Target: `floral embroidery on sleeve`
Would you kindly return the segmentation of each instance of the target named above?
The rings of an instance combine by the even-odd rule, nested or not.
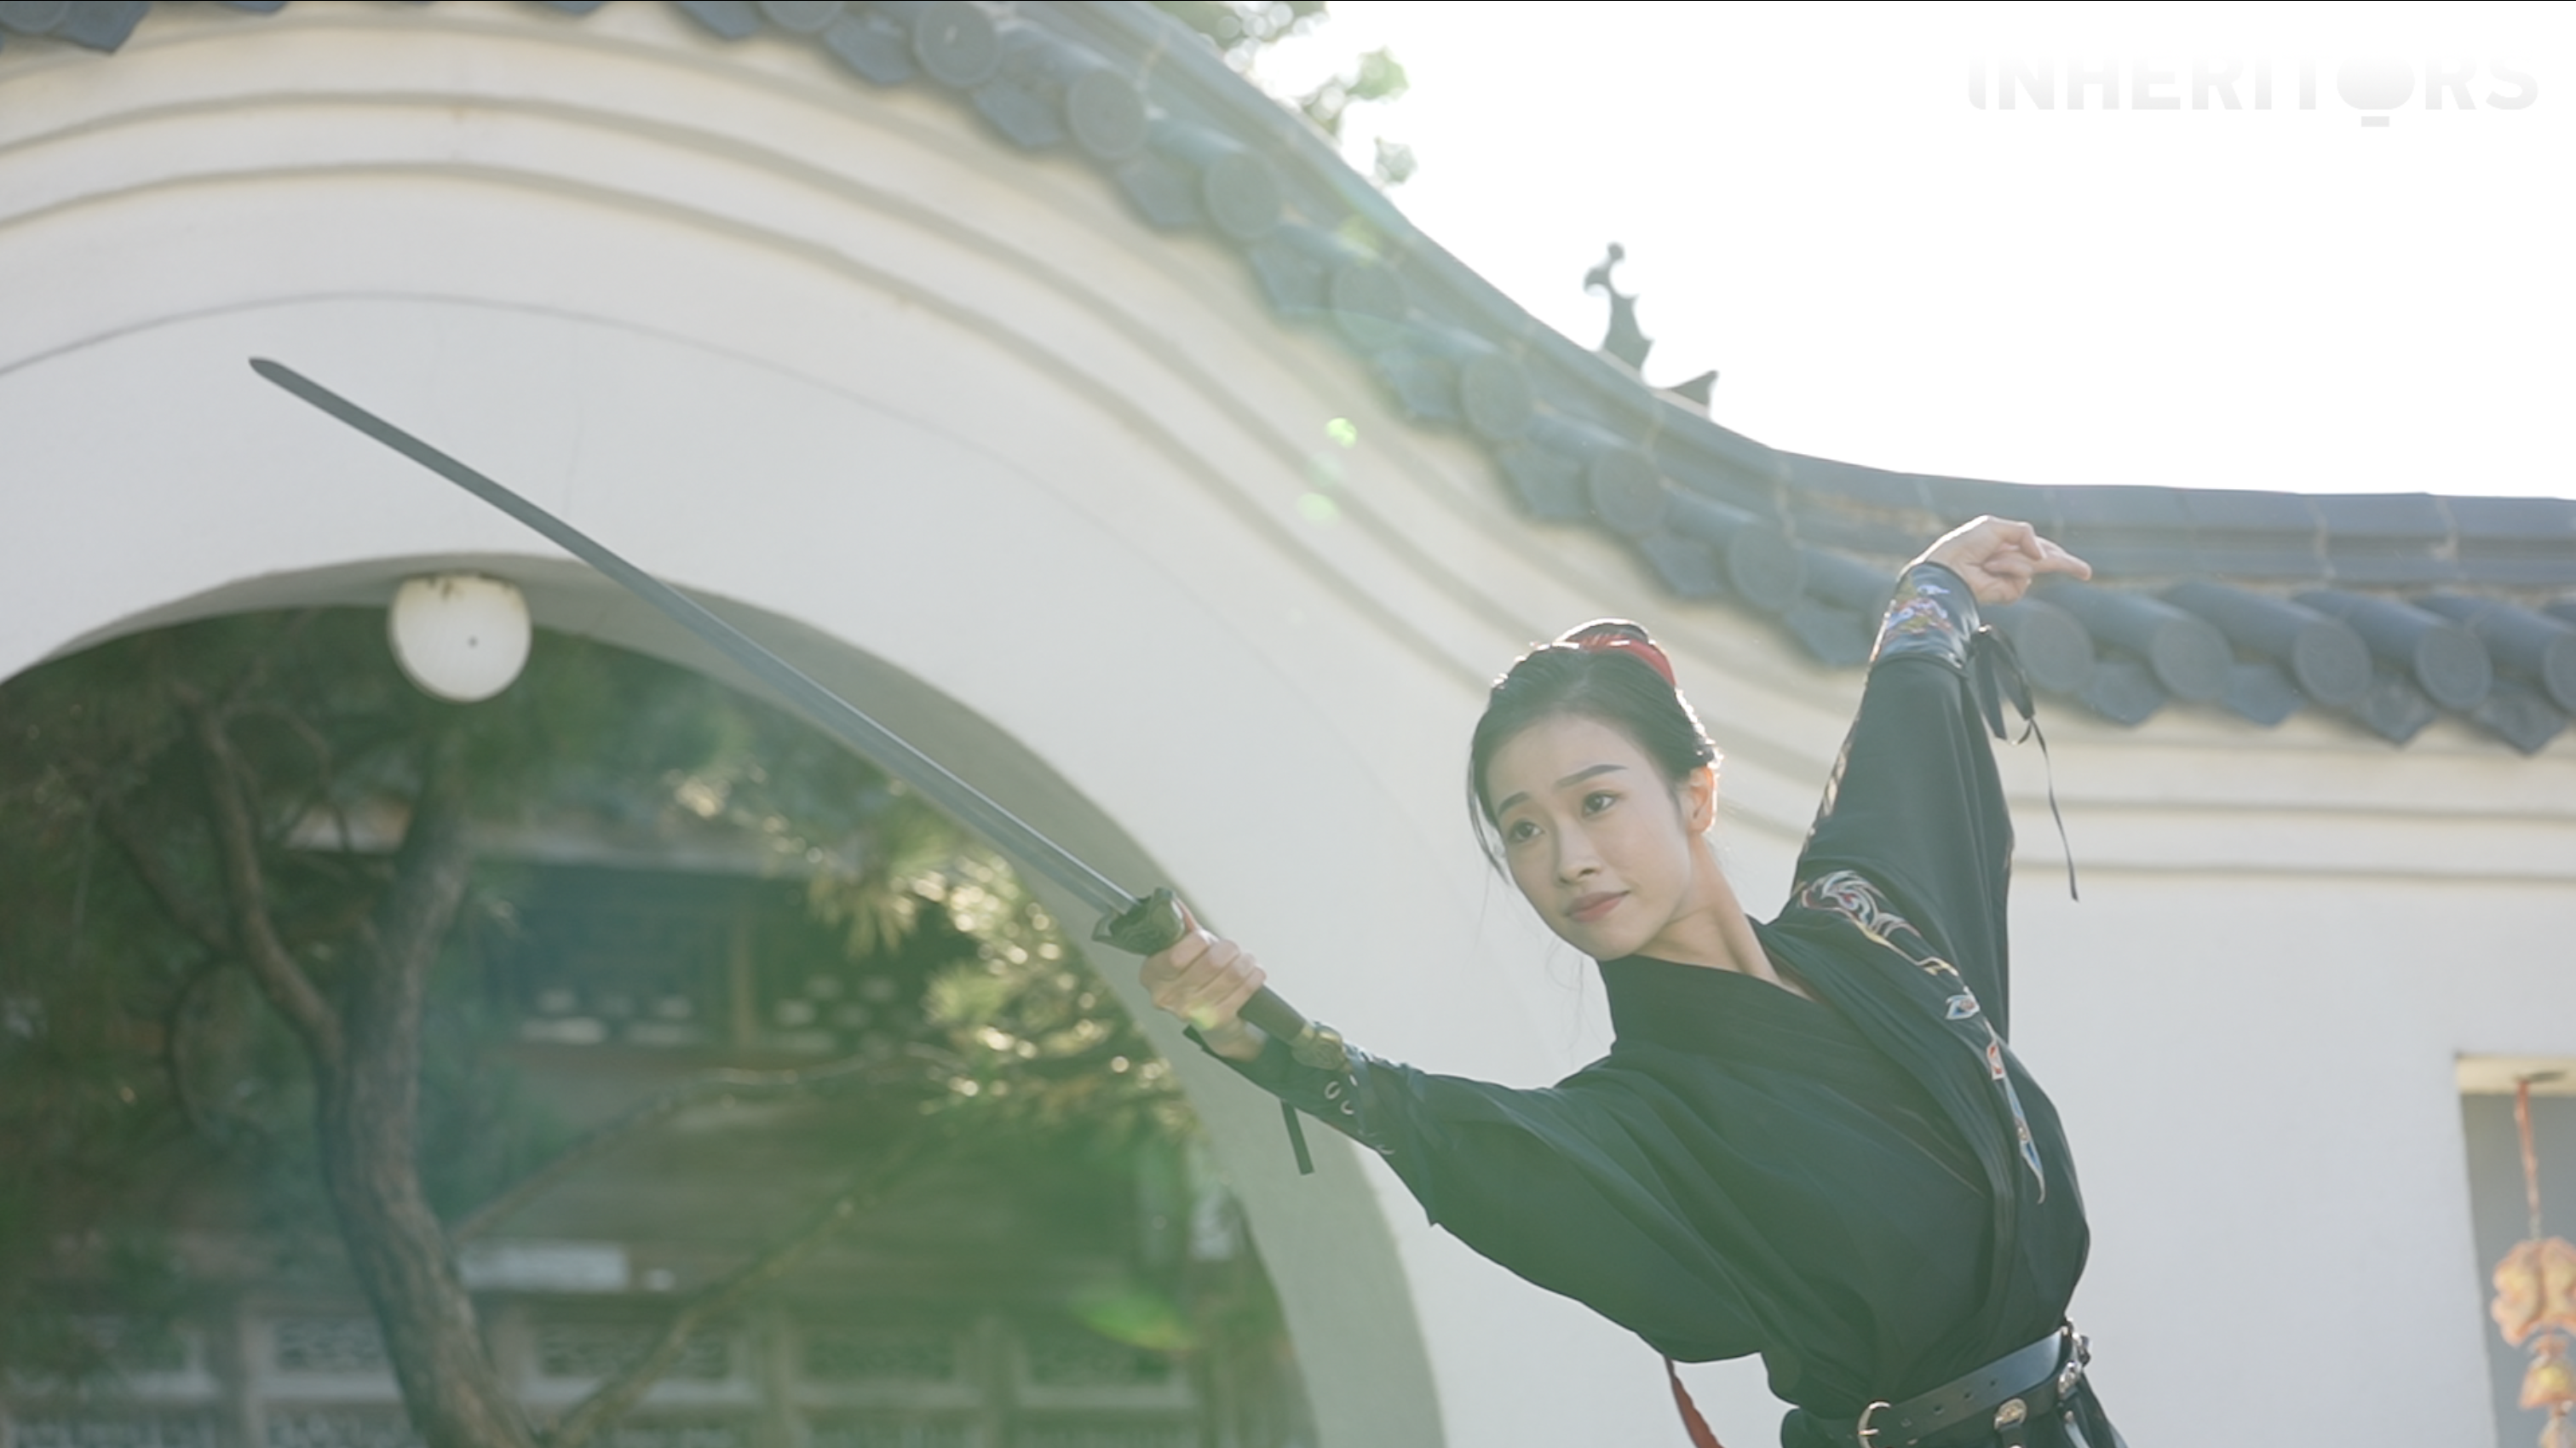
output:
[[[1937,655],[1955,666],[1964,667],[1970,638],[1977,633],[1979,622],[1973,595],[1955,572],[1939,564],[1919,564],[1909,568],[1901,578],[1884,618],[1873,655],[1874,660],[1919,653]]]
[[[1948,992],[1943,1016],[1961,1042],[1978,1053],[2014,1126],[2020,1156],[2034,1177],[2038,1201],[2046,1200],[2046,1175],[2025,1113],[2007,1070],[2007,1049],[1956,967],[1935,953],[1920,932],[1893,908],[1874,884],[1856,872],[1839,869],[1803,883],[1797,892],[1800,906],[1840,916],[1873,942],[1900,954]]]

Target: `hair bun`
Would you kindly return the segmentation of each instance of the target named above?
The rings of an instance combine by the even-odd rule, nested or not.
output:
[[[1622,619],[1604,619],[1585,624],[1562,635],[1557,642],[1586,652],[1624,654],[1645,663],[1670,687],[1679,692],[1675,671],[1668,657],[1641,625]]]

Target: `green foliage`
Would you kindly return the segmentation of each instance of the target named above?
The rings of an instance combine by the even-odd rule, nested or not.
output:
[[[1231,67],[1250,72],[1265,49],[1291,36],[1305,34],[1329,19],[1325,0],[1156,0],[1156,7],[1176,17],[1215,44]],[[1393,102],[1410,88],[1406,70],[1389,49],[1381,48],[1360,55],[1354,63],[1308,92],[1277,97],[1303,115],[1327,136],[1339,141],[1347,113],[1354,104]],[[1375,138],[1371,178],[1383,190],[1400,185],[1414,174],[1419,166],[1411,147],[1382,138]]]
[[[1298,100],[1298,107],[1328,135],[1339,138],[1344,116],[1351,104],[1394,100],[1404,95],[1410,85],[1405,70],[1388,49],[1382,48],[1362,54],[1351,68],[1333,77]]]
[[[942,907],[955,930],[976,942],[974,953],[934,975],[923,998],[923,1019],[963,1065],[948,1081],[950,1110],[970,1109],[993,1128],[1085,1136],[1104,1149],[1129,1150],[1187,1138],[1196,1128],[1165,1061],[1065,941],[1055,921],[998,858],[976,845],[958,850],[939,873],[919,878],[912,888]]]
[[[1374,139],[1374,159],[1372,163],[1372,178],[1381,189],[1392,188],[1410,178],[1418,170],[1418,161],[1411,147],[1379,137]]]
[[[385,650],[381,613],[337,610],[216,620],[118,641],[32,670],[0,690],[0,1162],[0,1367],[74,1379],[107,1371],[169,1305],[185,1276],[172,1228],[260,1239],[281,1252],[327,1252],[336,1232],[319,1184],[306,1055],[234,954],[202,769],[181,702],[221,700],[249,773],[268,903],[290,953],[326,994],[337,992],[424,771],[428,740],[451,736],[469,762],[475,815],[494,839],[571,833],[654,849],[716,850],[802,884],[810,912],[836,935],[853,968],[904,982],[902,1030],[942,1063],[926,1086],[941,1124],[1016,1140],[1031,1132],[1110,1163],[1193,1129],[1163,1061],[1000,860],[933,809],[813,729],[697,676],[617,650],[541,633],[523,679],[496,699],[467,708],[431,701],[401,678]],[[451,1221],[535,1169],[569,1136],[506,1062],[519,1004],[492,964],[509,957],[530,875],[504,858],[481,868],[432,984],[424,1038],[420,1162],[425,1192]],[[100,1303],[114,1304],[116,1332],[101,1330]]]
[[[1261,49],[1321,22],[1327,15],[1327,0],[1155,0],[1156,8],[1170,14],[1210,40],[1238,69],[1248,66]]]

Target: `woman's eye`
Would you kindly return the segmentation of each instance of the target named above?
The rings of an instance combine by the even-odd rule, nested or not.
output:
[[[1504,828],[1503,837],[1507,843],[1520,843],[1536,837],[1538,830],[1534,822],[1526,820],[1519,820],[1510,823]]]
[[[1584,808],[1587,813],[1597,814],[1613,806],[1617,801],[1617,795],[1607,791],[1595,791],[1584,798]]]

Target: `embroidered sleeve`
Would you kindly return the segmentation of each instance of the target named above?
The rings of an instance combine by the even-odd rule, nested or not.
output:
[[[1978,611],[1972,591],[1959,575],[1942,564],[1922,563],[1910,567],[1900,579],[1885,615],[1873,654],[1873,662],[1901,656],[1920,654],[1934,656],[1964,671],[1971,641],[1979,629]]]

